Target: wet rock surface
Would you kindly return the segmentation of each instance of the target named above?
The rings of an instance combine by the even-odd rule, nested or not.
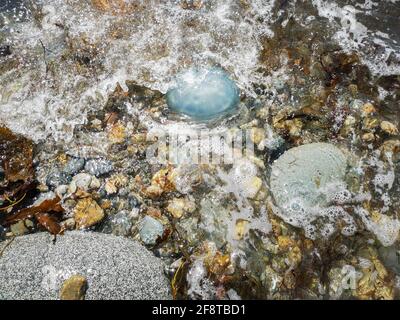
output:
[[[103,235],[109,233],[142,243],[164,262],[172,297],[185,299],[398,299],[400,292],[397,255],[399,248],[400,219],[399,60],[396,23],[400,12],[397,3],[384,1],[243,1],[239,0],[150,2],[41,0],[38,6],[24,6],[22,1],[7,1],[8,12],[0,14],[0,79],[0,245],[24,243],[44,229],[55,235],[67,230],[86,229]],[[208,90],[189,90],[181,110],[175,113],[168,105],[167,92],[173,87],[176,75],[193,67],[224,69],[223,81]],[[212,119],[199,121],[183,110],[195,106],[203,111],[212,106]],[[253,152],[231,145],[229,138],[247,135],[254,146]],[[240,89],[240,103],[220,115],[221,100],[227,106],[234,101],[232,82]],[[182,133],[184,138],[175,145],[170,138],[166,146],[157,134],[164,132],[171,138]],[[213,161],[198,163],[189,151],[198,150]],[[159,162],[155,154],[148,156],[147,151],[154,147],[171,158]],[[87,259],[100,265],[108,260],[90,254]],[[17,282],[13,274],[1,283],[8,288]],[[206,133],[199,146],[190,136]],[[57,285],[57,298],[62,282],[75,274],[71,270]],[[28,281],[16,289],[30,288]],[[21,258],[26,253],[13,248]]]
[[[63,282],[60,292],[60,300],[84,300],[85,295],[87,288],[87,281],[85,277],[78,275],[74,275],[69,278]]]
[[[63,236],[59,236],[54,244],[51,234],[42,233],[16,238],[3,252],[0,258],[0,290],[2,299],[58,299],[60,289],[65,280],[77,273],[87,278],[87,288],[85,299],[170,299],[170,291],[169,284],[163,273],[163,264],[142,246],[134,241],[120,237],[96,233],[74,232],[68,232]],[[7,243],[1,242],[1,248]]]

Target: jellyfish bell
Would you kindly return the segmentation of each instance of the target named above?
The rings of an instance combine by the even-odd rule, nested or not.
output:
[[[237,108],[240,99],[239,94],[239,90],[234,81],[231,80],[226,72],[218,68],[190,68],[177,76],[175,83],[168,91],[166,95],[167,104],[171,110],[188,116],[196,120],[207,120],[212,119],[218,116],[232,112]]]

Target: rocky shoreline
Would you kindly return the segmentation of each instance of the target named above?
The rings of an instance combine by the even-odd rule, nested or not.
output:
[[[0,55],[0,267],[0,299],[170,299],[400,299],[399,246],[400,216],[400,143],[399,74],[374,74],[362,48],[351,50],[333,39],[345,27],[323,16],[325,6],[287,2],[266,7],[263,16],[247,1],[224,2],[222,6],[193,1],[167,6],[161,2],[150,6],[123,5],[123,1],[56,2],[62,14],[54,10],[54,3],[44,0],[45,6],[32,9],[18,33],[5,26],[2,30],[12,42]],[[212,93],[213,118],[202,121],[190,117],[200,111],[189,104],[170,110],[165,88],[171,76],[195,64],[221,68],[232,79],[216,91],[207,83],[207,91],[190,88],[190,95],[207,102],[207,93]],[[253,147],[252,152],[233,147],[230,141],[244,134]],[[192,149],[215,160],[203,163],[193,162]],[[42,43],[24,41],[29,28],[42,37]],[[147,154],[155,146],[160,154],[174,155],[162,162]],[[199,139],[183,139],[174,144],[171,137],[180,134],[194,135]],[[145,21],[150,35],[144,40],[138,21]],[[81,12],[87,13],[91,24],[81,28]],[[392,54],[387,60],[392,71],[397,63]],[[345,8],[347,22],[353,27],[352,13]],[[176,16],[179,29],[172,25],[168,14]],[[159,135],[168,132],[168,144],[164,144]],[[182,41],[173,37],[176,32],[186,34]],[[51,275],[50,284],[42,281]],[[229,13],[221,20],[221,12]]]

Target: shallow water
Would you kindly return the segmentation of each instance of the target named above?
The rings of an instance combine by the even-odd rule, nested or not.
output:
[[[0,124],[36,142],[35,166],[38,180],[44,185],[48,173],[61,154],[89,159],[106,158],[114,164],[113,171],[100,178],[99,201],[111,200],[113,206],[106,213],[109,218],[118,213],[129,227],[113,226],[113,222],[105,222],[95,230],[110,232],[115,228],[139,240],[140,221],[152,207],[161,211],[160,221],[174,231],[164,243],[151,249],[165,260],[171,277],[179,271],[178,297],[201,298],[359,298],[398,297],[399,274],[391,274],[391,280],[384,284],[391,293],[384,293],[359,287],[353,291],[334,287],[342,269],[349,265],[364,277],[368,276],[367,268],[360,267],[361,259],[376,260],[370,251],[388,247],[392,252],[398,252],[400,185],[398,148],[400,115],[399,93],[400,85],[400,1],[345,0],[327,1],[244,0],[230,1],[105,1],[53,0],[11,1],[0,1],[0,72]],[[352,197],[338,204],[336,193],[328,188],[324,196],[332,200],[332,206],[356,221],[357,233],[344,236],[340,233],[343,221],[320,221],[306,217],[303,229],[281,221],[269,191],[269,177],[272,163],[287,149],[312,142],[329,142],[341,148],[349,157],[349,168],[344,188]],[[140,134],[154,135],[166,129],[171,133],[205,131],[210,135],[249,128],[262,133],[253,158],[242,155],[240,163],[208,166],[171,164],[179,170],[175,191],[155,200],[142,194],[134,177],[140,176],[146,187],[158,170],[167,166],[144,158],[146,143],[140,140]],[[240,88],[241,100],[237,112],[204,123],[169,111],[164,98],[176,75],[193,66],[223,68]],[[196,209],[174,220],[165,211],[173,197],[189,199]],[[127,177],[115,193],[101,192],[111,175],[119,173]],[[142,208],[133,214],[129,197],[133,193],[142,195]],[[200,148],[205,153],[222,153],[226,146],[214,145]],[[194,148],[190,141],[182,141],[173,148],[182,153]],[[377,111],[364,116],[364,106],[370,101]],[[397,132],[383,129],[382,120],[391,122]],[[327,236],[314,238],[307,233],[312,228]],[[110,115],[117,114],[118,121],[109,121]],[[386,268],[396,271],[391,260]],[[318,214],[320,220],[328,219],[328,215]],[[287,275],[293,271],[294,279]]]

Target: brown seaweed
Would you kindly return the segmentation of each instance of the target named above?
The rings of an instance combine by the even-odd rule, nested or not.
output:
[[[54,199],[45,200],[41,203],[39,205],[23,209],[7,217],[4,222],[4,225],[9,225],[25,219],[36,219],[37,223],[42,226],[52,234],[59,234],[62,230],[57,220],[54,216],[50,215],[52,213],[60,213],[64,210],[60,204],[60,199],[57,195]]]

